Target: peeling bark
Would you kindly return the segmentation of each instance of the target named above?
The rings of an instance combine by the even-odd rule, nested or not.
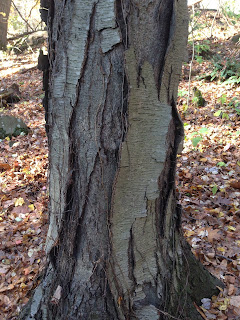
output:
[[[181,208],[176,204],[175,183],[176,151],[183,136],[183,127],[176,108],[177,89],[187,31],[187,7],[184,0],[161,1],[157,0],[97,0],[67,0],[57,1],[48,10],[49,46],[48,131],[50,156],[50,223],[46,246],[49,261],[42,281],[30,302],[21,314],[20,319],[170,319],[201,319],[192,302],[199,303],[202,298],[217,293],[216,285],[221,286],[220,281],[211,276],[195,259],[181,232]]]

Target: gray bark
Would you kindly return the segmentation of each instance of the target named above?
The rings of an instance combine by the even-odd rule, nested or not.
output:
[[[217,292],[216,285],[221,285],[220,281],[211,276],[194,258],[181,233],[181,209],[176,205],[175,184],[175,166],[177,150],[183,135],[183,126],[176,109],[177,88],[187,34],[187,5],[185,0],[162,1],[158,0],[107,0],[55,1],[54,7],[48,8],[49,50],[48,126],[50,167],[50,222],[46,246],[49,261],[41,283],[35,292],[32,299],[20,316],[21,319],[169,319],[201,319],[192,303],[199,303],[202,297],[208,297]]]
[[[11,4],[11,0],[1,0],[0,5],[0,49],[5,49],[7,44],[7,35],[8,19],[10,11]]]

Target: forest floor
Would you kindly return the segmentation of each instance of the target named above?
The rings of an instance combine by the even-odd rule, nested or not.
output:
[[[198,310],[204,319],[233,320],[240,319],[240,159],[239,155],[240,145],[240,82],[240,45],[231,40],[240,28],[240,22],[222,14],[203,13],[194,17],[194,54],[189,96],[189,75],[193,46],[189,44],[189,61],[183,65],[183,73],[179,89],[179,108],[185,128],[184,150],[178,157],[177,172],[177,187],[183,211],[183,229],[194,253],[206,267],[210,271],[224,282],[226,287],[220,293],[218,297],[203,300]],[[43,73],[36,69],[39,48],[32,48],[30,52],[26,52],[17,56],[13,54],[9,55],[2,54],[0,64],[0,88],[8,88],[14,83],[18,83],[21,93],[20,102],[0,108],[1,113],[21,117],[31,129],[29,135],[8,139],[0,140],[0,251],[0,319],[15,319],[20,309],[29,299],[28,292],[38,284],[38,276],[45,263],[44,246],[47,231],[48,177],[48,151],[45,130],[44,111],[42,105],[43,94],[41,81]],[[194,98],[192,87],[200,90],[205,101],[204,106],[198,106],[199,98]]]

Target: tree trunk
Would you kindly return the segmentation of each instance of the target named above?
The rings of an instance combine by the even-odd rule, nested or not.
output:
[[[185,0],[87,0],[59,0],[48,9],[49,55],[48,125],[50,169],[50,223],[46,246],[49,259],[42,282],[36,290],[32,299],[21,315],[20,319],[151,319],[202,319],[192,304],[217,293],[216,285],[221,285],[220,281],[209,274],[193,256],[181,233],[181,208],[176,204],[175,185],[175,165],[178,146],[183,136],[183,127],[176,108],[177,89],[183,54],[187,36],[187,5]]]
[[[10,11],[11,4],[11,0],[1,0],[0,5],[0,49],[5,49],[7,44],[7,35],[8,19]]]

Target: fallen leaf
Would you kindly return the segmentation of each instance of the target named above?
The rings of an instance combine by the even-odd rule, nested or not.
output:
[[[22,206],[25,202],[23,198],[21,197],[17,199],[16,198],[14,205],[15,203],[15,207],[20,206]]]
[[[11,304],[11,302],[8,296],[1,294],[0,295],[0,306],[4,305],[7,306]]]
[[[5,163],[0,163],[0,170],[7,170],[11,169],[11,166],[9,164]]]
[[[236,289],[234,285],[232,284],[230,284],[228,290],[228,294],[229,296],[233,295],[236,291]]]
[[[208,237],[207,235],[209,242],[213,242],[215,240],[219,240],[221,238],[221,234],[220,234],[218,229],[214,229],[214,230],[210,228],[208,228]]]
[[[12,284],[11,284],[6,287],[4,287],[0,289],[0,293],[3,292],[8,291],[14,289],[14,285]]]
[[[240,304],[240,296],[234,296],[230,298],[230,300],[229,304],[231,305],[239,308]]]
[[[217,200],[217,203],[221,205],[228,205],[232,202],[227,198],[222,198],[220,195]]]
[[[235,231],[236,229],[236,228],[232,226],[229,226],[227,227],[229,231]]]
[[[24,270],[24,274],[27,275],[31,272],[31,269],[29,268],[25,268]]]
[[[31,210],[29,211],[33,211],[35,209],[33,204],[29,204],[31,205],[28,205],[28,208]]]
[[[6,274],[9,270],[10,267],[1,267],[0,270],[0,274]]]
[[[240,181],[232,181],[231,183],[230,181],[230,186],[236,189],[240,189]]]

